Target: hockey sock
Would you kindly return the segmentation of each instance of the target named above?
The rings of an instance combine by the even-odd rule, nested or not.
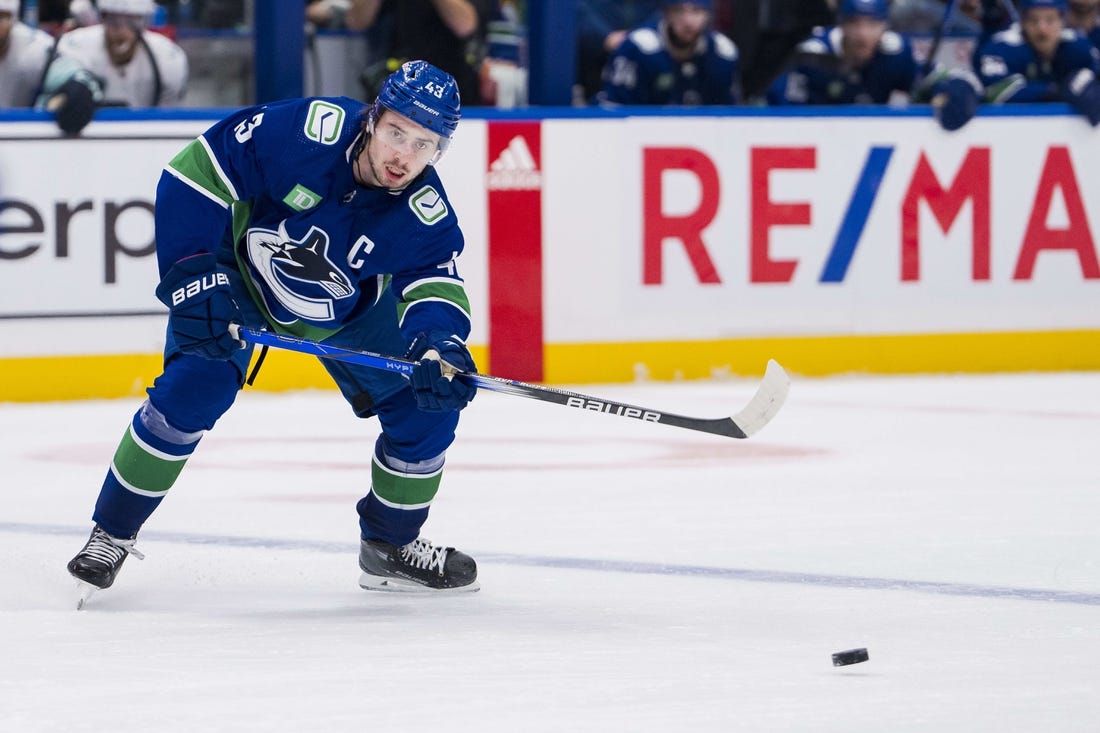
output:
[[[377,539],[397,545],[405,545],[417,538],[421,527],[427,519],[431,502],[436,494],[441,480],[444,455],[414,463],[403,462],[386,455],[380,445],[376,448],[372,461],[372,487],[368,495],[358,502],[357,509],[360,516],[361,535],[365,539]]]
[[[170,426],[163,415],[147,400],[136,413],[117,449],[96,503],[93,519],[99,526],[113,536],[123,538],[133,537],[156,508],[175,481],[203,435],[204,431],[184,432]]]

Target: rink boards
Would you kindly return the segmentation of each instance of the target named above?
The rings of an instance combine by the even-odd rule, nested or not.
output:
[[[472,342],[482,371],[529,381],[576,383],[759,374],[770,356],[800,374],[1100,369],[1100,267],[1095,235],[1100,197],[1100,152],[1089,124],[1058,106],[984,113],[958,133],[941,132],[924,108],[777,114],[770,110],[613,112],[562,109],[549,116],[471,111],[439,169],[468,241],[460,263],[474,311]],[[152,210],[155,184],[165,162],[221,113],[215,109],[140,116],[114,111],[73,140],[59,138],[52,124],[27,113],[0,119],[0,401],[137,395],[157,372],[165,318],[157,299]],[[266,365],[257,387],[275,389],[328,385],[323,372],[309,359],[280,354]]]

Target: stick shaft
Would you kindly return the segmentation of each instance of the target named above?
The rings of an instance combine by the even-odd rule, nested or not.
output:
[[[776,362],[771,361],[763,382],[748,406],[735,416],[711,419],[683,416],[602,398],[484,374],[459,372],[454,376],[482,389],[549,402],[568,407],[672,426],[734,438],[747,438],[765,425],[783,404],[789,384],[786,374]],[[245,327],[234,326],[230,328],[235,337],[254,344],[270,346],[408,375],[412,373],[416,363],[407,359],[345,348]]]

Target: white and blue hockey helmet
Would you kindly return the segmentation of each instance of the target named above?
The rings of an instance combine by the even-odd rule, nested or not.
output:
[[[6,12],[11,14],[18,20],[20,0],[0,0],[0,13]]]
[[[372,129],[383,108],[396,112],[440,136],[440,154],[446,150],[457,128],[461,115],[460,94],[454,77],[425,61],[416,60],[406,62],[386,78],[369,114],[369,124]]]
[[[140,16],[150,16],[156,11],[156,6],[153,0],[97,0],[96,7],[100,13],[110,13]]]

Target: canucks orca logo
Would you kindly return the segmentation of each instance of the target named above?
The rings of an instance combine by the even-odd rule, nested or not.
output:
[[[258,228],[249,229],[246,235],[246,254],[280,305],[298,318],[316,321],[334,320],[335,315],[334,301],[352,296],[355,291],[352,281],[327,257],[329,238],[326,232],[313,226],[300,241],[289,238],[284,221],[277,231]],[[267,309],[277,316],[270,302]]]

